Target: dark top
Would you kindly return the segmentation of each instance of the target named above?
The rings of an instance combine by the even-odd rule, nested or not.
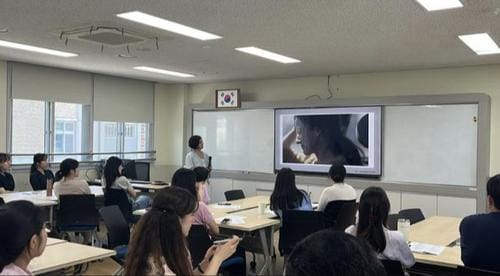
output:
[[[10,173],[6,172],[3,174],[0,173],[0,187],[3,187],[5,190],[12,191],[15,189],[15,183],[13,177]]]
[[[461,244],[461,257],[465,266],[475,268],[494,271],[500,271],[500,254],[497,252],[500,247],[500,212],[491,212],[493,213],[473,215],[467,217],[463,219],[460,225]]]
[[[44,174],[37,170],[30,174],[30,183],[34,191],[39,190],[46,190],[47,188],[47,180],[51,180],[54,181],[54,175],[51,170],[44,170]]]

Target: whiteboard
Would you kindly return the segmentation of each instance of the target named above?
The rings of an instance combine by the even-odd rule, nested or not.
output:
[[[478,113],[478,104],[457,104],[451,105],[384,106],[382,122],[382,182],[416,183],[467,186],[476,186],[477,148],[477,124],[473,119]],[[206,152],[213,157],[214,169],[273,173],[274,161],[274,109],[258,109],[254,110],[224,111],[193,111],[193,134],[198,134],[204,138]]]
[[[478,112],[478,104],[460,104],[456,105],[389,106],[385,107],[383,130],[383,163],[382,180],[389,182],[405,182],[470,186],[476,186],[477,146],[477,124],[474,119]]]
[[[202,136],[204,143],[204,151],[212,157],[213,168],[216,170],[230,170],[256,172],[273,173],[274,163],[274,109],[259,109],[257,110],[221,111],[193,111],[193,134]]]

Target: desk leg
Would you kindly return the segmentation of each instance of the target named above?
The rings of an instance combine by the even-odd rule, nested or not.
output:
[[[272,253],[271,254],[272,249],[273,248],[269,246],[268,241],[269,240],[273,240],[271,236],[268,240],[267,233],[265,232],[270,232],[272,236],[272,227],[270,228],[261,229],[260,228],[259,233],[261,240],[262,248],[264,256],[264,263],[259,272],[258,275],[264,275],[264,271],[265,271],[267,267],[268,276],[269,275],[273,274],[271,272],[270,261]]]
[[[51,228],[52,227],[54,226],[53,215],[53,210],[54,206],[52,205],[51,204],[49,211],[49,220],[51,224]]]

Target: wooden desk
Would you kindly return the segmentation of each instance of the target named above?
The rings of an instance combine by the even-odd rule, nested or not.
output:
[[[434,216],[417,223],[410,226],[409,240],[419,242],[443,246],[447,246],[455,241],[460,238],[459,230],[459,226],[462,219],[454,217],[446,217]]]
[[[47,240],[47,244],[45,245],[49,246],[58,244],[68,242],[65,240],[53,238],[48,237]]]
[[[438,256],[427,254],[414,253],[417,263],[420,263],[435,266],[451,268],[456,268],[463,265],[461,258],[461,250],[459,246],[448,246],[460,238],[459,229],[461,218],[449,217],[445,217],[433,216],[410,226],[409,239],[413,241],[437,245],[445,246],[444,251]]]
[[[115,251],[111,250],[93,247],[69,242],[65,242],[56,244],[46,247],[44,252],[41,256],[34,259],[30,262],[28,269],[35,275],[45,273],[62,269],[76,265],[90,262],[96,260],[105,258],[116,255]]]
[[[230,201],[233,206],[237,206],[236,208],[220,207],[216,204],[210,204],[208,207],[218,222],[224,217],[231,216],[237,216],[244,217],[244,224],[231,224],[231,222],[224,224],[218,223],[222,233],[227,234],[235,234],[243,238],[242,244],[246,249],[250,248],[255,250],[257,244],[259,244],[263,254],[265,262],[259,270],[258,275],[263,275],[267,268],[269,274],[272,273],[270,268],[271,258],[274,252],[274,227],[280,224],[280,220],[272,219],[268,218],[268,214],[260,215],[258,209],[259,203],[269,203],[269,196],[256,196],[238,200]],[[248,246],[244,246],[246,242]]]
[[[155,191],[163,189],[170,186],[168,185],[170,184],[153,184],[137,183],[131,182],[132,187],[136,188],[137,189],[153,190]]]

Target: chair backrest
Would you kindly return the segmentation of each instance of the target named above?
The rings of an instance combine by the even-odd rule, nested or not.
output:
[[[459,276],[473,275],[478,276],[491,276],[500,275],[500,272],[492,271],[485,270],[467,267],[462,266],[458,266],[456,275]]]
[[[399,218],[409,219],[410,220],[410,224],[412,224],[416,223],[425,219],[425,217],[422,212],[421,209],[417,208],[412,208],[414,209],[404,209],[399,212]]]
[[[5,203],[4,199],[0,197],[0,206],[5,204]]]
[[[311,234],[326,228],[324,213],[315,211],[287,210],[289,211],[283,211],[282,223],[279,234],[279,250],[282,255],[289,255],[297,243]]]
[[[130,222],[132,218],[132,207],[130,202],[129,201],[125,190],[121,189],[105,189],[104,192],[104,206],[110,206],[114,205],[118,206],[126,220]]]
[[[336,225],[337,218],[344,204],[349,203],[355,203],[355,200],[333,200],[335,201],[330,201],[326,206],[324,210],[325,217],[326,223],[328,227],[332,227]]]
[[[384,267],[387,274],[387,276],[405,276],[405,273],[400,262],[399,261],[391,260],[383,259],[385,260],[380,260]]]
[[[397,230],[397,222],[399,218],[399,214],[389,214],[387,220],[387,228],[390,230]]]
[[[195,267],[203,260],[207,250],[213,245],[213,243],[205,226],[203,225],[192,225],[189,233],[187,238],[188,246],[191,256],[193,267]]]
[[[240,190],[233,190],[225,191],[224,194],[227,201],[242,199],[246,198],[245,197],[243,190],[239,189]]]
[[[150,181],[150,163],[148,162],[135,162],[135,166],[136,176],[135,180],[146,181]]]
[[[91,194],[83,194],[79,195],[59,195],[59,209],[57,215],[57,224],[61,229],[69,227],[97,227],[98,225],[99,217],[96,209],[95,200],[95,195]]]
[[[347,202],[342,205],[342,206],[340,210],[336,219],[336,222],[334,226],[334,229],[340,231],[345,231],[345,229],[351,225],[355,224],[356,220],[356,213],[358,209],[358,203],[354,202]]]
[[[114,248],[121,245],[128,245],[130,236],[130,231],[128,223],[122,213],[118,206],[114,205],[100,208],[99,212],[102,218],[107,229],[108,243],[108,248]]]

